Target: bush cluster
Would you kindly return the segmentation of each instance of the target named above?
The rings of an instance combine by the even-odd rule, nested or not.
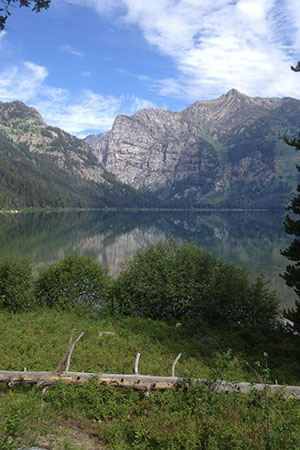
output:
[[[198,248],[193,244],[184,244],[178,247],[173,240],[166,243],[159,243],[135,254],[134,258],[125,264],[119,277],[113,281],[109,276],[106,268],[97,263],[93,258],[74,253],[43,269],[36,279],[32,279],[32,264],[26,259],[13,256],[0,261],[0,308],[15,312],[27,309],[35,304],[48,307],[69,308],[84,307],[89,309],[95,308],[125,315],[147,317],[154,319],[189,319],[198,323],[251,326],[264,326],[274,322],[278,313],[279,300],[276,294],[268,289],[263,278],[258,278],[255,282],[251,282],[249,274],[246,269],[227,264]]]
[[[203,251],[192,244],[185,244],[178,247],[172,240],[167,243],[159,243],[155,245],[150,245],[146,250],[137,252],[132,260],[127,262],[120,275],[113,285],[115,303],[121,313],[158,319],[172,316],[177,319],[187,318],[208,323],[236,324],[248,326],[269,324],[275,319],[278,313],[279,299],[276,294],[268,289],[262,276],[252,283],[247,269],[237,267],[232,264],[226,264],[217,258]]]
[[[28,258],[21,257],[16,255],[6,256],[0,261],[0,309],[8,310],[14,313],[32,309],[34,303],[33,286],[32,263]]]
[[[52,308],[58,306],[63,309],[76,306],[102,309],[104,304],[107,302],[108,289],[110,285],[110,280],[107,269],[103,266],[99,264],[91,257],[83,256],[76,252],[68,255],[64,258],[48,267],[42,270],[35,283],[35,294],[39,304]]]

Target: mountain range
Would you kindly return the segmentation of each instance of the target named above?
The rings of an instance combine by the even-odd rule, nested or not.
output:
[[[117,180],[113,174],[109,173],[97,159],[86,143],[60,129],[46,125],[37,111],[18,101],[6,103],[0,103],[0,209],[7,209],[29,207],[95,207],[144,205],[148,198],[135,189],[123,184]]]
[[[175,112],[164,109],[143,109],[132,116],[118,115],[110,132],[88,136],[85,140],[93,149],[99,161],[121,181],[138,189],[149,190],[162,200],[194,205],[209,204],[232,207],[278,207],[286,204],[298,182],[296,169],[297,155],[283,140],[283,136],[295,137],[300,126],[300,101],[290,98],[251,98],[233,89],[215,100],[195,103],[183,111]]]
[[[195,103],[183,111],[175,112],[164,109],[144,109],[131,116],[120,115],[116,117],[111,130],[99,135],[91,135],[82,140],[60,129],[46,125],[37,110],[18,101],[0,104],[0,208],[39,207],[52,206],[103,207],[107,206],[124,207],[154,206],[193,207],[208,206],[254,208],[281,208],[287,204],[298,184],[297,153],[283,141],[283,137],[296,137],[300,126],[300,101],[290,98],[251,98],[233,89],[215,100]]]

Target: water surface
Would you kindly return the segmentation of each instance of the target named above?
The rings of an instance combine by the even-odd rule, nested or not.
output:
[[[171,237],[180,240],[194,241],[199,247],[220,257],[226,262],[232,262],[238,265],[247,265],[253,278],[264,272],[272,287],[277,290],[284,306],[292,306],[295,298],[292,289],[286,287],[279,274],[283,272],[288,260],[280,255],[280,250],[287,247],[292,238],[285,234],[283,224],[285,212],[264,212],[260,211],[246,212],[173,212],[141,212],[82,211],[79,212],[24,213],[0,216],[0,256],[12,252],[17,252],[31,257],[38,270],[45,265],[55,262],[66,254],[78,250],[81,254],[91,255],[98,261],[108,267],[112,276],[116,277],[119,273],[123,262],[132,257],[137,250],[159,241],[165,241]]]

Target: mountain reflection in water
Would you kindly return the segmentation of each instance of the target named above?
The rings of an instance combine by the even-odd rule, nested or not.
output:
[[[280,249],[285,249],[292,239],[285,234],[283,224],[285,213],[258,211],[238,212],[234,211],[228,212],[212,211],[202,212],[180,211],[136,211],[132,212],[116,211],[82,211],[74,212],[24,213],[0,216],[0,256],[14,252],[28,256],[32,259],[38,270],[45,265],[55,262],[66,254],[78,250],[81,254],[91,255],[99,262],[107,266],[111,275],[115,277],[119,274],[123,262],[132,257],[137,250],[159,241],[165,241],[171,237],[182,242],[193,240],[197,246],[220,257],[226,262],[232,262],[238,265],[246,264],[254,278],[261,273],[265,274],[272,288],[277,290],[285,306],[292,306],[295,298],[293,290],[285,286],[284,281],[278,275],[283,272],[288,260],[280,255]]]

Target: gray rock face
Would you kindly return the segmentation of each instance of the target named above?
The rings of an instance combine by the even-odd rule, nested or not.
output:
[[[157,110],[148,109],[140,111],[131,117],[120,115],[116,117],[112,130],[96,139],[91,140],[87,138],[87,142],[92,145],[99,160],[123,182],[137,188],[146,187],[154,191],[171,183],[175,180],[182,180],[188,170],[194,172],[197,165],[205,167],[209,162],[210,153],[205,146],[206,142],[202,142],[203,146],[200,159],[199,148],[199,139],[195,138],[195,133],[188,121],[183,119],[181,113],[174,113],[170,111],[161,109]]]
[[[233,197],[235,191],[240,191],[238,184],[241,180],[249,185],[246,190],[248,196],[259,194],[257,183],[278,185],[281,176],[287,179],[286,172],[294,166],[294,161],[290,160],[291,151],[283,142],[283,135],[296,136],[300,121],[300,101],[288,98],[283,99],[271,98],[251,98],[234,89],[215,100],[204,102],[197,102],[181,112],[173,112],[163,109],[147,109],[139,111],[131,117],[120,115],[116,117],[111,131],[97,136],[87,136],[86,141],[93,149],[99,161],[121,181],[136,188],[145,188],[158,193],[161,198],[173,199],[214,200],[223,200],[229,195]],[[289,179],[290,187],[285,186],[281,191],[289,191],[295,184],[295,179]],[[254,192],[249,194],[248,189]]]

